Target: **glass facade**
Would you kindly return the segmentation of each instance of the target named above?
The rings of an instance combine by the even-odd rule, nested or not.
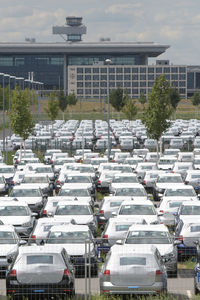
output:
[[[107,59],[111,59],[112,63],[112,65],[142,65],[146,63],[146,59],[145,55],[133,54],[135,55],[122,55],[124,54],[116,55],[112,55],[98,54],[96,55],[83,55],[79,56],[79,55],[68,56],[68,65],[100,65],[105,65],[105,60]]]
[[[28,73],[33,71],[34,75],[34,81],[44,82],[44,89],[52,89],[55,85],[56,89],[63,88],[63,71],[64,59],[63,55],[50,54],[46,55],[42,54],[27,54],[21,55],[15,54],[17,55],[0,55],[0,72],[5,73],[19,77],[28,78]]]

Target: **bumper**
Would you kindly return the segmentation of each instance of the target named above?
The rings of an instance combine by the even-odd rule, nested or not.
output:
[[[100,293],[103,294],[107,295],[110,294],[136,294],[140,295],[151,294],[158,294],[167,290],[167,285],[165,286],[160,282],[156,283],[151,286],[116,286],[109,282],[102,282],[104,283],[100,283]]]

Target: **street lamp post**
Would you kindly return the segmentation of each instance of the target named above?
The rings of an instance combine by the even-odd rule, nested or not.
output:
[[[2,76],[3,94],[3,151],[5,151],[5,97],[4,82],[4,78],[5,74],[4,73],[0,73],[0,76]]]
[[[105,62],[107,66],[107,115],[108,131],[108,147],[107,151],[108,163],[110,160],[110,153],[111,149],[110,136],[110,109],[109,92],[109,66],[111,62],[111,60],[110,59],[106,59]]]

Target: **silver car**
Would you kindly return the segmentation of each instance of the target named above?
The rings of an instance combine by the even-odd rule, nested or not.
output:
[[[135,295],[144,294],[155,294],[167,291],[167,276],[166,269],[160,254],[157,248],[153,246],[146,246],[145,248],[140,246],[133,247],[129,245],[114,245],[110,251],[107,255],[106,262],[102,266],[99,276],[100,280],[100,293],[105,295],[120,294],[137,294]]]
[[[48,296],[49,298],[58,296],[62,297],[75,294],[74,281],[74,267],[70,262],[69,257],[65,249],[60,246],[58,247],[51,245],[51,247],[47,246],[32,246],[19,248],[19,253],[15,261],[10,268],[6,279],[7,295],[12,298],[16,297],[30,296],[31,298]]]

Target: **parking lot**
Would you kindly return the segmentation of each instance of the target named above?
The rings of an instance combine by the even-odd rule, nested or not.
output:
[[[110,147],[108,141],[108,126],[106,121],[76,120],[63,121],[59,120],[52,125],[46,123],[36,124],[33,135],[26,140],[22,151],[18,150],[23,140],[14,135],[6,138],[6,156],[0,156],[0,248],[0,295],[13,297],[21,295],[29,297],[33,296],[54,298],[67,296],[80,297],[99,294],[109,295],[114,294],[159,294],[165,291],[179,299],[190,298],[200,289],[199,269],[200,209],[200,122],[196,120],[179,120],[173,121],[168,131],[164,133],[159,143],[147,137],[145,128],[141,121],[110,120]],[[9,151],[15,151],[12,158]],[[9,158],[13,163],[8,165]]]

